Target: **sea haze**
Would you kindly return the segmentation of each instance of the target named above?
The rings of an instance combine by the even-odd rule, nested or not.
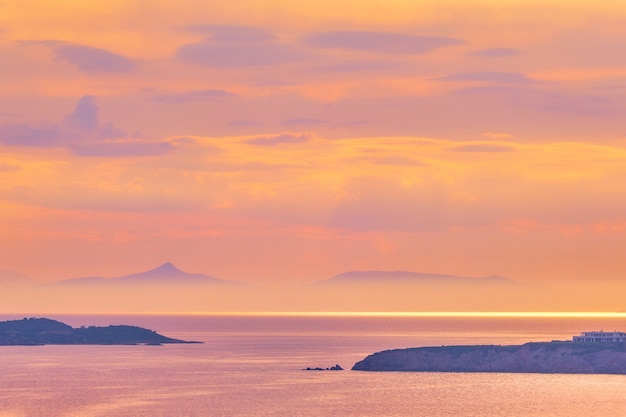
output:
[[[351,417],[374,416],[403,417],[410,415],[469,417],[570,417],[574,408],[576,415],[622,417],[626,404],[623,388],[626,376],[463,373],[375,373],[352,371],[306,372],[302,368],[331,366],[337,363],[347,369],[370,353],[391,348],[461,344],[517,344],[532,340],[567,339],[585,329],[626,329],[626,318],[482,317],[366,317],[178,315],[174,316],[137,315],[125,316],[100,315],[96,316],[60,315],[52,317],[74,326],[89,325],[128,324],[150,328],[170,337],[204,341],[197,345],[137,346],[49,346],[0,348],[0,415],[61,417],[72,416],[140,417],[169,416],[274,416],[297,415],[302,417],[343,416]],[[18,318],[14,315],[0,317],[4,320]]]
[[[96,274],[86,277],[63,279],[53,282],[40,283],[13,271],[5,271],[0,296],[0,311],[4,313],[42,311],[57,312],[104,313],[150,312],[163,313],[298,311],[303,312],[316,311],[552,311],[557,306],[568,302],[561,291],[551,291],[547,288],[496,275],[478,277],[407,271],[347,271],[333,277],[296,285],[273,287],[249,284],[202,273],[190,273],[167,261],[160,266],[143,272],[136,272],[121,276],[105,277]],[[570,311],[584,310],[577,297],[573,297]]]

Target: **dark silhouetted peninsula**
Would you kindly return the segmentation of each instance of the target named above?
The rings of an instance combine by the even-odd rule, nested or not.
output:
[[[186,341],[170,338],[159,334],[151,330],[139,327],[126,325],[114,325],[103,327],[94,326],[75,328],[61,322],[45,318],[23,318],[25,319],[0,322],[0,346],[21,345],[134,345],[138,344],[153,345],[191,343],[202,343],[200,342]]]
[[[622,343],[583,343],[568,341],[554,341],[552,342],[533,342],[520,345],[503,346],[491,345],[426,347],[390,350],[372,354],[354,365],[353,370],[368,371],[450,372],[490,372],[513,373],[553,373],[576,374],[626,374],[626,345]]]

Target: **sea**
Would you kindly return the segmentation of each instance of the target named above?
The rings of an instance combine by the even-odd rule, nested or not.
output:
[[[387,416],[521,417],[626,416],[626,376],[541,374],[368,372],[350,370],[353,364],[372,353],[388,349],[424,346],[487,344],[519,344],[531,341],[567,340],[584,330],[626,330],[626,316],[615,317],[474,315],[278,314],[138,315],[46,315],[76,327],[83,325],[129,324],[149,328],[170,337],[199,341],[204,343],[155,346],[51,346],[0,347],[0,417],[90,417],[281,416],[306,417],[339,416],[344,417]],[[304,371],[308,367],[328,367],[341,365],[345,371]],[[0,320],[16,319],[24,316],[2,315]]]

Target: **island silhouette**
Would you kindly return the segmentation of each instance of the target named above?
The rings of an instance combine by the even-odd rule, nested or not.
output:
[[[152,330],[130,325],[112,325],[104,327],[93,326],[74,328],[62,322],[46,318],[25,318],[20,320],[12,320],[0,322],[0,346],[20,345],[24,346],[33,345],[151,345],[197,343],[203,342],[187,341],[167,337],[159,334]]]

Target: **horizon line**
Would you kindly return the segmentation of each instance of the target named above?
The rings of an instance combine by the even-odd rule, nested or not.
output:
[[[244,317],[355,317],[417,317],[454,317],[497,318],[501,317],[518,318],[539,318],[544,317],[557,318],[626,318],[626,312],[602,312],[596,311],[592,312],[576,311],[475,311],[449,311],[413,312],[355,311],[356,312],[326,311],[319,312],[309,311],[279,311],[275,312],[267,311],[238,311],[230,312],[224,311],[220,312],[200,311],[185,312],[147,311],[125,311],[117,312],[42,312],[25,314],[16,312],[0,312],[0,315],[21,315],[33,317],[43,315],[119,315],[156,316],[160,315],[167,316],[210,316],[223,317],[227,316]]]

